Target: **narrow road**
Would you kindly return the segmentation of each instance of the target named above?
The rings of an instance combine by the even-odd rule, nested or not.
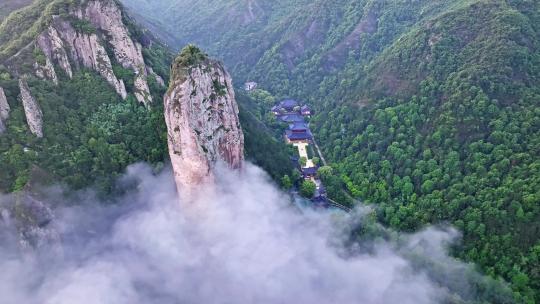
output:
[[[326,166],[328,165],[326,160],[323,155],[316,140],[314,134],[312,137],[312,141],[314,145],[317,150],[318,153],[321,161],[324,166]],[[309,124],[308,122],[308,126],[309,128]]]
[[[313,143],[317,150],[321,160],[324,166],[327,166],[327,163],[317,143],[314,137],[312,139]]]

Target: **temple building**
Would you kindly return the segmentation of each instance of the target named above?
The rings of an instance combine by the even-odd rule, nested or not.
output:
[[[297,115],[310,117],[312,115],[312,111],[310,107],[306,105],[302,105],[295,100],[291,99],[287,99],[280,102],[274,106],[271,110],[273,114],[277,116],[290,115],[294,114]]]
[[[286,132],[286,138],[288,143],[304,142],[308,142],[312,140],[312,135],[307,125],[303,122],[295,122],[291,124],[290,124],[288,129]]]

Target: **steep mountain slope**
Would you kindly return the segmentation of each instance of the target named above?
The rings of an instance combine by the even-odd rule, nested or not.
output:
[[[168,49],[155,39],[153,35],[136,24],[116,0],[76,1],[57,0],[53,1],[38,1],[11,15],[0,25],[0,192],[21,190],[38,167],[50,175],[47,181],[62,181],[75,189],[95,184],[104,195],[115,191],[115,179],[128,165],[138,161],[150,162],[158,167],[168,160],[162,98],[166,88],[172,55]],[[246,152],[250,160],[260,164],[276,179],[288,173],[290,169],[267,160],[270,151],[280,159],[277,163],[288,163],[284,146],[275,144],[271,134],[258,127],[257,119],[245,112],[242,122],[256,127],[248,134],[256,134],[257,138],[247,136],[245,140],[251,143],[260,139],[267,148],[251,144]],[[244,105],[252,103],[251,99],[243,98]]]
[[[52,176],[52,180],[61,180],[78,189],[97,182],[104,193],[112,192],[114,178],[130,163],[143,160],[155,163],[164,161],[166,153],[164,142],[165,130],[160,103],[154,104],[152,100],[161,100],[168,74],[168,64],[173,56],[147,32],[141,29],[124,13],[121,4],[112,0],[78,1],[38,1],[11,15],[0,24],[0,82],[11,110],[9,116],[4,119],[5,131],[0,137],[0,191],[11,191],[21,189],[29,178],[35,166],[43,168]]]
[[[332,162],[337,175],[352,196],[380,205],[378,218],[386,224],[408,231],[417,229],[428,223],[450,222],[464,231],[464,243],[455,253],[464,259],[477,262],[488,273],[496,277],[501,276],[511,283],[519,301],[531,303],[540,302],[540,277],[538,273],[540,250],[539,165],[540,27],[540,3],[536,1],[437,0],[331,1],[278,1],[273,5],[257,1],[203,1],[193,10],[185,6],[188,1],[161,1],[159,5],[169,5],[168,10],[176,13],[160,16],[167,30],[189,19],[198,36],[177,35],[179,41],[192,40],[201,44],[232,67],[232,75],[241,80],[252,80],[278,96],[302,98],[314,104],[319,113],[311,122],[326,156]],[[219,8],[237,15],[249,13],[249,4],[255,2],[264,9],[248,24],[240,24],[241,18],[232,19],[226,26],[212,8]],[[135,7],[141,1],[125,0]]]
[[[502,276],[512,283],[518,298],[529,303],[538,302],[540,279],[536,270],[538,263],[540,210],[538,206],[540,183],[538,171],[539,159],[540,103],[539,8],[537,3],[477,2],[455,9],[412,30],[395,42],[355,77],[352,63],[345,71],[351,79],[339,84],[343,91],[332,95],[325,106],[334,107],[343,97],[346,101],[337,111],[325,111],[317,119],[318,133],[325,139],[323,150],[338,166],[351,193],[370,202],[380,204],[380,219],[392,226],[406,230],[413,230],[426,223],[450,221],[464,232],[464,243],[458,252],[461,257],[478,262],[489,273]],[[321,88],[328,91],[332,85]]]
[[[175,32],[179,46],[190,41],[204,46],[213,55],[223,59],[229,66],[233,67],[233,75],[242,79],[250,78],[257,80],[274,93],[288,95],[306,94],[312,90],[311,85],[317,85],[328,75],[338,73],[350,59],[360,59],[364,65],[403,33],[415,26],[417,22],[430,18],[464,3],[445,0],[427,1],[392,0],[380,1],[367,0],[357,1],[346,0],[330,1],[246,1],[241,0],[231,1],[199,1],[192,6],[192,1],[179,1],[163,0],[150,2],[143,0],[123,0],[127,5],[144,13],[147,18],[159,24],[170,33],[176,28],[189,28],[189,31]]]
[[[28,5],[32,3],[33,0],[3,0],[0,4],[0,22],[12,12],[23,7]]]

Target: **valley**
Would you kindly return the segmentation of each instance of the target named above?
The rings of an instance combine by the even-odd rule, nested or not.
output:
[[[290,256],[296,265],[304,265],[303,247],[316,246],[318,253],[334,262],[335,256],[320,248],[317,237],[304,244],[289,225],[298,224],[311,236],[342,224],[347,232],[328,239],[349,257],[380,257],[382,247],[389,248],[389,256],[407,266],[419,287],[413,296],[391,287],[372,298],[351,288],[363,272],[338,258],[338,271],[309,259],[324,275],[337,275],[348,293],[372,303],[391,303],[393,292],[405,298],[404,303],[540,303],[540,56],[540,2],[509,0],[338,0],[334,1],[278,0],[155,0],[5,0],[0,7],[0,214],[11,214],[28,244],[39,244],[39,235],[59,239],[47,229],[54,216],[46,201],[61,210],[77,201],[92,201],[91,205],[115,205],[133,200],[163,216],[146,202],[157,200],[174,201],[170,183],[165,182],[173,176],[180,196],[204,184],[201,198],[186,199],[204,207],[192,207],[203,214],[205,204],[216,209],[207,222],[228,228],[221,232],[203,230],[211,236],[259,248],[256,239],[273,241],[266,250],[277,253],[284,238],[298,245]],[[301,194],[316,207],[335,208],[350,212],[342,215],[355,223],[324,219],[314,226],[307,211],[307,222],[267,206],[250,207],[249,202],[271,201],[253,194],[260,191],[277,202],[284,200],[279,191]],[[268,273],[286,281],[279,264],[287,257],[275,253],[276,265],[263,257]],[[204,256],[218,265],[234,266],[212,255],[224,248],[205,241]],[[172,235],[172,247],[199,253],[197,242],[185,235],[181,246]],[[236,261],[261,261],[244,248],[236,252],[224,251]],[[161,183],[163,194],[139,187],[149,180]],[[191,231],[200,226],[162,220],[165,224]],[[245,240],[234,225],[234,213],[250,239]],[[246,299],[231,291],[242,302],[257,302],[257,293]],[[204,262],[192,260],[205,278]],[[261,302],[277,302],[270,291]],[[317,303],[308,293],[301,293],[302,299]],[[320,299],[337,299],[321,290]],[[151,220],[142,222],[163,233]],[[216,207],[215,202],[226,202],[230,208]],[[262,229],[250,219],[259,216]],[[253,278],[259,275],[243,271],[237,272]],[[244,169],[248,178],[233,175]],[[145,277],[146,285],[162,290]],[[210,299],[201,293],[191,300]],[[219,267],[219,277],[231,275]],[[306,274],[302,279],[318,281]],[[249,264],[263,273],[258,264]],[[152,250],[141,250],[152,257]],[[275,228],[265,224],[279,222]]]
[[[401,231],[412,232],[433,223],[452,223],[463,233],[463,244],[455,249],[456,257],[479,264],[484,273],[510,281],[521,302],[537,303],[540,278],[537,273],[540,228],[538,200],[539,178],[537,172],[539,88],[539,3],[532,1],[491,1],[471,0],[449,1],[277,1],[270,4],[258,1],[262,8],[258,20],[246,23],[246,19],[221,16],[241,16],[249,11],[244,1],[219,1],[210,9],[200,2],[197,18],[191,18],[187,1],[159,1],[159,5],[169,5],[170,15],[156,14],[157,10],[149,10],[145,17],[156,22],[167,32],[188,22],[190,30],[176,34],[178,43],[196,42],[231,67],[231,73],[237,81],[255,81],[279,100],[290,98],[309,101],[316,113],[309,125],[333,171],[324,177],[329,197],[344,204],[352,204],[352,198],[377,206],[377,217],[381,223]],[[126,0],[128,6],[136,8],[144,1]],[[226,12],[218,16],[213,8]]]

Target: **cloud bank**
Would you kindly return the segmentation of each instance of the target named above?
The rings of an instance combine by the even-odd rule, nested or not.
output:
[[[430,255],[456,271],[471,269],[447,256],[445,247],[456,235],[452,232],[430,229],[404,239],[400,250],[385,240],[371,242],[369,250],[362,250],[362,244],[346,247],[348,232],[361,222],[364,216],[362,210],[350,216],[330,212],[300,211],[290,206],[290,198],[272,185],[261,169],[248,165],[242,176],[223,170],[219,173],[217,186],[206,190],[191,207],[179,208],[171,171],[155,176],[146,165],[131,166],[121,182],[138,184],[137,189],[124,196],[119,204],[107,205],[98,202],[90,195],[84,195],[76,206],[56,210],[54,226],[60,237],[61,249],[42,248],[36,253],[22,254],[7,228],[0,239],[0,295],[2,303],[91,304],[186,303],[349,303],[378,304],[394,303],[407,304],[443,303],[448,295],[447,290],[421,270],[415,268],[407,255],[421,247],[420,255]]]

